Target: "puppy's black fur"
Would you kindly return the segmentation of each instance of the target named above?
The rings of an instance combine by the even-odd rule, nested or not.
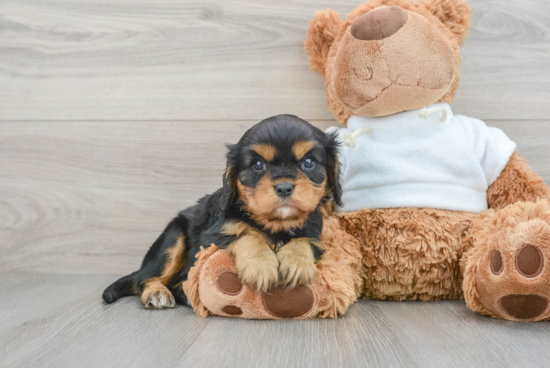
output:
[[[295,238],[306,238],[319,241],[323,223],[321,207],[330,200],[341,205],[341,190],[339,181],[338,146],[335,134],[327,134],[303,120],[291,115],[278,115],[262,121],[248,130],[236,145],[228,145],[227,167],[223,180],[223,187],[215,192],[200,199],[197,204],[180,212],[169,224],[147,253],[139,270],[118,280],[106,289],[103,294],[104,302],[111,303],[124,296],[141,294],[143,304],[147,302],[143,297],[149,287],[154,284],[161,288],[166,287],[171,293],[177,303],[187,305],[187,300],[181,285],[186,279],[201,246],[215,244],[220,248],[228,248],[239,236],[224,231],[224,224],[243,223],[262,232],[272,244],[282,246]],[[256,195],[259,203],[272,203],[274,198],[281,197],[280,191],[272,194],[279,182],[295,184],[300,179],[302,184],[301,192],[292,194],[287,198],[282,198],[280,203],[287,203],[294,195],[307,197],[311,191],[322,186],[322,196],[309,213],[303,213],[303,221],[287,222],[279,218],[265,219],[266,214],[259,216],[256,208],[244,200],[242,190],[246,190],[249,195]],[[322,254],[321,249],[312,244],[314,256],[318,259]],[[262,208],[263,213],[276,212],[276,208]],[[297,144],[302,144],[302,152],[296,150]],[[262,196],[269,196],[271,202],[262,200]],[[264,157],[257,152],[267,152]],[[262,151],[256,147],[268,148]]]

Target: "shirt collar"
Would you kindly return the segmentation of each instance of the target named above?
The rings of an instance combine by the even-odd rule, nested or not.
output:
[[[421,117],[421,113],[423,109],[418,109],[399,113],[383,117],[375,117],[351,116],[347,121],[347,128],[351,130],[355,130],[363,127],[367,127],[373,130],[403,129],[408,128],[417,128],[423,126],[428,126],[442,123],[441,120],[443,113],[441,112],[436,113],[426,118]],[[444,107],[447,111],[447,118],[445,122],[450,122],[453,118],[453,114],[450,105],[447,103],[439,103],[425,107],[429,109]]]

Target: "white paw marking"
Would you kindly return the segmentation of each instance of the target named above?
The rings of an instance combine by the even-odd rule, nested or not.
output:
[[[148,303],[151,307],[152,308],[156,309],[171,308],[175,307],[175,301],[167,295],[164,293],[154,293],[150,298],[148,302]]]

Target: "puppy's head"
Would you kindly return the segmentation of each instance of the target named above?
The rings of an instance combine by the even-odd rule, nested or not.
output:
[[[320,203],[333,199],[339,206],[341,202],[341,190],[339,181],[338,146],[335,135],[325,133],[303,120],[291,115],[278,115],[262,121],[248,130],[237,144],[228,146],[228,164],[225,176],[224,188],[229,202],[240,200],[253,219],[274,232],[283,231],[302,226],[308,214],[316,210]]]

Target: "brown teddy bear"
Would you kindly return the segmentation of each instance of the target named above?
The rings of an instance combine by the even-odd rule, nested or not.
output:
[[[550,277],[550,210],[547,187],[515,150],[516,146],[502,131],[488,127],[479,120],[453,114],[449,104],[454,101],[460,78],[460,50],[470,24],[471,11],[464,0],[371,0],[355,9],[343,20],[332,10],[319,11],[310,25],[305,45],[312,70],[320,72],[325,78],[329,108],[339,122],[347,126],[338,131],[343,142],[341,161],[344,207],[326,218],[322,236],[324,255],[317,265],[318,275],[315,284],[290,289],[280,287],[268,294],[252,292],[239,282],[231,256],[213,246],[202,251],[184,286],[190,302],[200,316],[211,314],[261,319],[332,317],[344,313],[359,295],[369,299],[426,301],[464,298],[472,310],[498,318],[534,321],[549,319]]]
[[[360,241],[365,275],[364,298],[387,300],[435,300],[465,298],[469,308],[483,314],[505,319],[535,321],[549,319],[550,277],[550,210],[547,186],[540,177],[533,173],[512,142],[500,130],[488,127],[481,121],[452,113],[449,104],[454,101],[460,78],[460,50],[470,25],[471,11],[464,0],[372,0],[358,7],[343,20],[332,10],[318,12],[310,25],[305,45],[312,70],[320,72],[325,79],[329,108],[339,122],[348,126],[339,131],[345,143],[341,157],[343,172],[344,208],[336,215],[342,227]]]

